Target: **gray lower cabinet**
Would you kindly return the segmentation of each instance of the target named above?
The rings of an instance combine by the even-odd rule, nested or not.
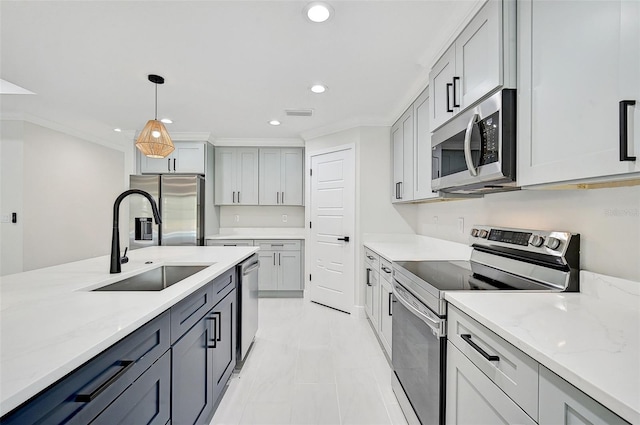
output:
[[[213,357],[214,401],[216,404],[223,393],[224,388],[236,365],[236,320],[234,320],[236,316],[237,304],[236,290],[234,289],[223,298],[213,309],[211,315],[215,328],[213,337]]]
[[[255,241],[260,248],[259,254],[260,268],[258,274],[260,296],[268,296],[272,294],[297,293],[302,294],[303,286],[302,272],[303,266],[302,243],[298,240],[273,240],[269,241]]]
[[[540,425],[577,425],[582,424],[587,425],[620,425],[628,423],[569,383],[546,368],[540,366],[540,400],[539,421]]]

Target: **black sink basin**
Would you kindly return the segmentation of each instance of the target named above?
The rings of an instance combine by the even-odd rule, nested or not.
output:
[[[208,267],[209,266],[162,266],[157,268],[125,279],[106,286],[95,289],[92,291],[160,291]]]

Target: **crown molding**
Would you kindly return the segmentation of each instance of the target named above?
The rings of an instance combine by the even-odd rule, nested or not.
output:
[[[216,146],[227,146],[238,147],[242,146],[251,147],[304,147],[304,140],[296,138],[217,138],[212,143]]]
[[[325,136],[348,130],[359,127],[389,127],[390,125],[389,120],[377,119],[366,119],[356,118],[339,122],[318,128],[301,133],[302,139],[306,141]]]

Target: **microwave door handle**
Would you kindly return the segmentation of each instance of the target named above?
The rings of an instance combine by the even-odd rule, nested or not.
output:
[[[469,122],[465,133],[464,144],[464,153],[466,164],[470,174],[473,176],[477,176],[478,172],[473,162],[471,151],[471,138],[474,126],[476,125],[479,118],[479,114],[475,113],[471,118]]]

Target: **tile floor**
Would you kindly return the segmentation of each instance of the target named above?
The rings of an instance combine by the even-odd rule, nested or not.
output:
[[[253,347],[240,373],[232,376],[227,390],[210,425],[269,424],[367,424],[407,424],[390,385],[391,369],[367,320],[338,312],[303,299],[260,299],[260,327]]]

